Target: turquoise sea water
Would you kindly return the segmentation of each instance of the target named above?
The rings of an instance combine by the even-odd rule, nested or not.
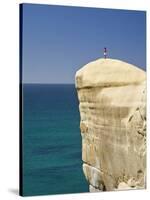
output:
[[[80,120],[78,108],[78,103],[76,91],[74,85],[33,84],[24,84],[23,87],[23,196],[54,194],[74,193],[87,192],[88,190],[88,185],[83,174],[82,168],[81,149],[81,139],[79,127],[79,122]]]

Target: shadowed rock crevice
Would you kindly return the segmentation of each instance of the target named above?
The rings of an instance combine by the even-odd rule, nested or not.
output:
[[[132,189],[138,189],[145,188],[146,164],[146,86],[146,73],[142,70],[130,64],[118,60],[110,59],[99,59],[86,65],[76,73],[76,86],[78,94],[80,115],[80,127],[82,138],[82,149],[83,171],[89,184],[89,189],[91,192]]]

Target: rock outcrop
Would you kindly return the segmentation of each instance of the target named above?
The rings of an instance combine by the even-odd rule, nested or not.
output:
[[[130,64],[118,60],[110,59],[99,59],[86,65],[76,73],[76,86],[79,100],[80,120],[80,126],[82,138],[82,150],[83,170],[86,178],[89,183],[89,190],[92,192],[145,188],[146,186],[145,180],[146,174],[146,73],[142,70]]]

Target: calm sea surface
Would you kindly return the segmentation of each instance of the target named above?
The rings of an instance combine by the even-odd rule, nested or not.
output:
[[[77,95],[74,85],[32,84],[24,84],[23,89],[23,139],[23,194],[28,196],[29,195],[56,194],[88,192],[88,185],[83,174],[82,170],[81,147],[81,139],[79,127],[79,116]]]

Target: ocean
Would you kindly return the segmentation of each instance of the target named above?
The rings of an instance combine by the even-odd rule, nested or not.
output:
[[[23,180],[23,195],[26,196],[40,195],[57,194],[75,193],[88,192],[88,184],[84,176],[82,169],[82,162],[81,153],[82,149],[81,144],[81,137],[79,127],[80,117],[78,107],[78,100],[75,85],[71,84],[24,84],[23,87],[23,142],[23,172],[22,176]]]

